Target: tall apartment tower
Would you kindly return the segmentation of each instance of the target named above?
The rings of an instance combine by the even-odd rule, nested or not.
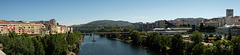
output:
[[[233,16],[233,9],[226,9],[226,17]]]
[[[233,9],[226,9],[226,24],[228,25],[232,25],[232,21],[233,13]]]

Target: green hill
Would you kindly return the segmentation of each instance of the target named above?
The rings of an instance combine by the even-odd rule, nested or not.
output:
[[[127,26],[131,25],[131,23],[127,21],[120,21],[106,20],[96,20],[98,21],[93,21],[86,24],[78,25],[78,26],[82,28],[107,28],[116,27]],[[77,25],[73,25],[76,26],[77,26]]]

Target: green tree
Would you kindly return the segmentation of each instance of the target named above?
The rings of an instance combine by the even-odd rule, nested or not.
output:
[[[16,31],[9,31],[8,37],[12,38],[17,37],[19,36],[14,32]]]
[[[205,42],[208,42],[209,38],[207,34],[205,34]]]
[[[140,37],[140,33],[136,30],[135,30],[130,33],[131,39],[132,40],[134,41],[131,43],[135,44],[139,44],[137,43],[141,42]]]
[[[207,45],[204,49],[203,55],[214,55],[217,51],[215,46],[213,46]]]
[[[31,36],[26,33],[22,33],[21,36],[24,37],[29,37]]]
[[[209,37],[214,37],[212,33],[211,34],[210,32]]]
[[[240,43],[239,39],[240,41],[240,36],[237,37],[235,36],[234,35],[231,41],[232,43],[233,55],[237,55],[240,54],[239,50],[240,52]]]
[[[219,40],[214,42],[213,41],[213,45],[215,48],[214,54],[219,55],[231,55],[231,51],[232,52],[230,47],[230,43],[229,42],[231,41]]]
[[[179,34],[175,34],[172,38],[171,43],[171,53],[169,54],[173,54],[174,55],[174,54],[179,55],[183,55],[184,45],[184,43],[182,39],[183,39],[181,34],[177,33]]]
[[[192,35],[190,37],[191,41],[192,41],[196,44],[202,42],[203,38],[202,37],[202,33],[198,32],[199,31],[194,31]]]
[[[232,34],[230,28],[228,31],[228,36],[227,40],[231,40],[232,38]]]
[[[201,43],[199,43],[195,45],[192,50],[193,51],[192,54],[195,55],[202,55],[204,52],[204,45]]]
[[[227,37],[227,33],[224,33],[224,38],[226,41]]]
[[[184,42],[185,46],[185,48],[184,46],[185,52],[183,52],[187,55],[191,55],[192,54],[192,50],[194,46],[191,42]]]
[[[169,36],[164,36],[166,37],[162,36],[159,36],[158,33],[154,32],[149,34],[148,35],[146,39],[147,47],[148,45],[149,49],[157,51],[160,51],[162,55],[163,54],[166,54],[167,53],[168,45],[170,41],[169,41],[171,37]]]
[[[214,41],[221,40],[222,36],[220,35],[216,35],[215,38],[216,36],[216,40]]]
[[[36,39],[38,38],[32,38],[33,44],[34,42],[35,52],[34,51],[35,55],[45,55],[44,47],[42,43],[41,42]]]

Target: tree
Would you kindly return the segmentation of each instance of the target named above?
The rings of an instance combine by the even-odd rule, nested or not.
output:
[[[205,46],[204,50],[203,55],[214,55],[216,52],[217,51],[215,46],[212,46],[208,45],[206,46]]]
[[[185,47],[183,40],[181,39],[183,39],[181,34],[177,33],[179,34],[175,34],[172,38],[171,43],[171,53],[170,54],[183,55],[184,45]]]
[[[240,52],[240,43],[239,39],[240,41],[240,36],[237,37],[235,36],[234,35],[231,41],[232,43],[233,55],[237,55],[240,54],[239,50]]]
[[[232,34],[230,28],[228,31],[228,36],[227,40],[231,40],[232,38]]]
[[[205,42],[208,42],[209,39],[207,38],[209,38],[207,34],[205,34]]]
[[[192,54],[195,55],[201,55],[205,52],[203,51],[204,49],[204,45],[201,43],[199,43],[195,45],[192,50],[193,51]]]
[[[203,30],[204,26],[203,23],[200,23],[200,30]]]
[[[184,46],[185,52],[183,52],[187,55],[192,55],[192,50],[194,46],[191,42],[184,42],[185,46],[185,48]]]
[[[209,37],[214,37],[212,33],[211,34],[210,32]]]
[[[112,35],[114,36],[112,37],[116,38],[120,38],[121,34],[117,33],[116,33]]]
[[[35,52],[34,51],[35,55],[45,55],[44,47],[42,43],[41,42],[36,39],[38,38],[32,38],[33,44],[34,42]]]
[[[135,44],[137,44],[141,41],[139,39],[140,37],[140,33],[136,30],[135,30],[130,33],[131,39],[132,40],[134,41],[131,43]]]
[[[216,40],[214,41],[221,40],[222,36],[220,35],[216,35],[215,38],[216,36]]]
[[[226,41],[227,37],[226,39],[227,33],[224,33],[224,38]]]
[[[18,35],[14,32],[16,31],[9,31],[8,37],[9,36],[11,38],[18,37]]]
[[[194,31],[192,35],[190,37],[191,41],[192,41],[196,44],[202,42],[203,38],[202,37],[202,33],[198,32],[199,31]]]
[[[158,33],[154,32],[153,33],[149,33],[146,39],[146,46],[150,48],[149,49],[161,52],[161,54],[165,54],[166,55],[170,41],[172,37],[170,36],[159,36]]]
[[[214,42],[213,43],[214,48],[215,46],[214,51],[215,49],[214,54],[219,55],[232,55],[231,52],[232,52],[230,47],[230,43],[229,42],[231,41],[219,40]]]
[[[31,36],[26,33],[22,33],[21,36],[24,37],[29,37]]]
[[[35,50],[34,45],[30,37],[18,37],[16,33],[15,32],[11,32],[7,35],[9,36],[1,36],[0,41],[2,44],[3,42],[3,48],[4,46],[3,50],[6,54],[11,55],[34,55]]]

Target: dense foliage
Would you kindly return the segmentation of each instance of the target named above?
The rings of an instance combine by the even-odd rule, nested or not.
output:
[[[217,35],[215,36],[216,40],[213,43],[213,45],[205,45],[205,47],[203,43],[202,43],[204,39],[203,40],[204,35],[201,33],[197,31],[193,32],[190,37],[191,41],[183,41],[183,38],[181,34],[176,34],[173,36],[159,36],[158,33],[155,32],[151,33],[148,34],[147,38],[141,37],[139,33],[136,31],[132,31],[130,35],[133,39],[132,44],[138,45],[145,46],[149,49],[154,51],[158,51],[165,55],[167,54],[172,55],[233,55],[240,54],[240,35],[239,37],[233,36],[231,40],[231,41],[221,39],[221,35]],[[206,35],[204,36],[208,37],[208,35]],[[147,39],[145,40],[140,40],[142,39]]]
[[[204,25],[200,25],[200,27],[199,31],[204,32],[215,32],[217,27],[209,25],[205,26]]]
[[[0,41],[3,45],[3,51],[8,55],[66,55],[69,51],[73,51],[79,48],[80,42],[82,36],[78,34],[81,32],[77,32],[65,34],[53,34],[47,35],[43,37],[37,36],[32,37],[29,35],[25,33],[24,33],[21,35],[20,36],[18,35],[14,32],[11,32],[7,35],[9,36],[0,36]]]

